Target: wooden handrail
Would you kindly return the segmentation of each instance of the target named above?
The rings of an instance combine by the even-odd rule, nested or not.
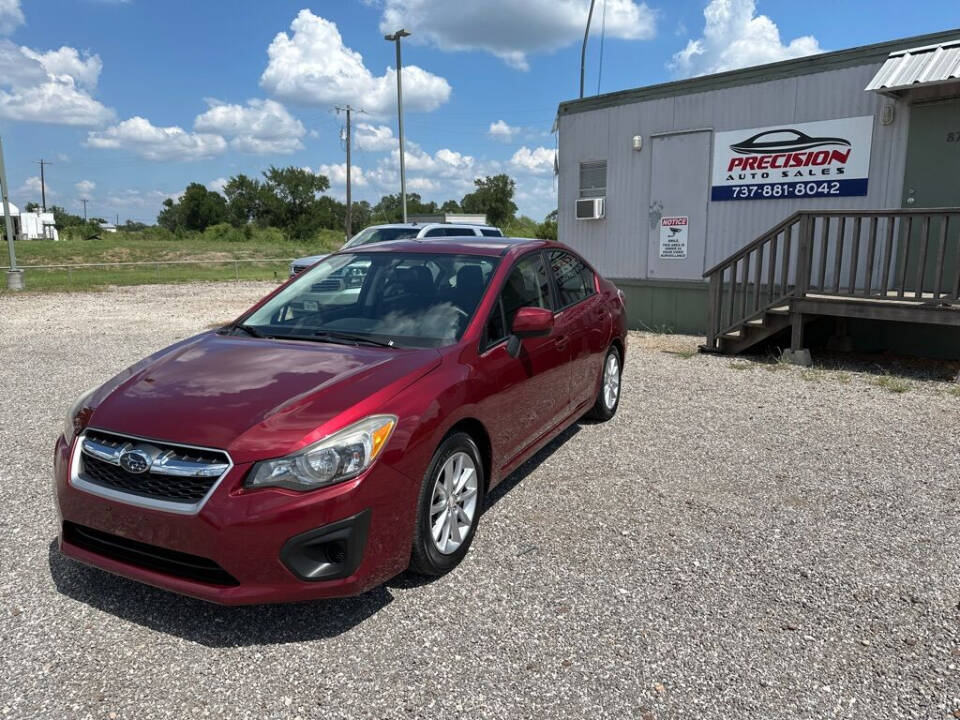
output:
[[[803,211],[799,211],[794,213],[784,220],[733,254],[703,273],[702,277],[706,279],[719,270],[724,270],[732,264],[770,239],[770,237],[779,233],[789,225],[798,220]]]
[[[798,210],[703,274],[709,281],[708,347],[717,348],[720,336],[738,330],[747,331],[747,322],[764,318],[769,310],[810,294],[877,302],[895,299],[904,302],[939,305],[960,303],[960,207],[877,210]]]

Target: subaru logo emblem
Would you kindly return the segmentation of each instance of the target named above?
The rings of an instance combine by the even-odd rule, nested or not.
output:
[[[133,449],[120,454],[119,463],[123,469],[132,474],[142,474],[148,471],[152,463],[152,459],[145,451],[138,449]]]

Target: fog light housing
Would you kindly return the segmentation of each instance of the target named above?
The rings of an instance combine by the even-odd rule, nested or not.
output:
[[[311,582],[344,578],[354,573],[361,563],[369,529],[370,509],[356,515],[290,538],[283,547],[280,554],[281,561],[298,579]]]

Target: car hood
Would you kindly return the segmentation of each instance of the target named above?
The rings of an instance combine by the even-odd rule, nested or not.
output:
[[[371,348],[302,341],[271,340],[207,333],[174,345],[135,365],[103,386],[91,398],[90,425],[106,430],[170,442],[227,449],[237,463],[288,454],[354,420],[383,410],[382,403],[436,367],[441,359],[436,349]]]
[[[330,254],[318,254],[320,255],[309,256],[295,259],[291,264],[292,266],[303,267],[312,265],[327,257]]]

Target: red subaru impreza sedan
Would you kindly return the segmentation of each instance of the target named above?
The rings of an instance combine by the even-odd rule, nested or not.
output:
[[[486,493],[535,452],[585,414],[602,421],[616,413],[627,337],[623,295],[573,251],[558,243],[530,240],[449,238],[441,241],[396,241],[331,255],[272,293],[230,325],[183,340],[147,358],[75,401],[55,450],[56,498],[61,518],[60,550],[70,557],[132,579],[210,601],[228,604],[278,602],[358,594],[409,568],[426,575],[445,574],[462,560],[475,534]]]

